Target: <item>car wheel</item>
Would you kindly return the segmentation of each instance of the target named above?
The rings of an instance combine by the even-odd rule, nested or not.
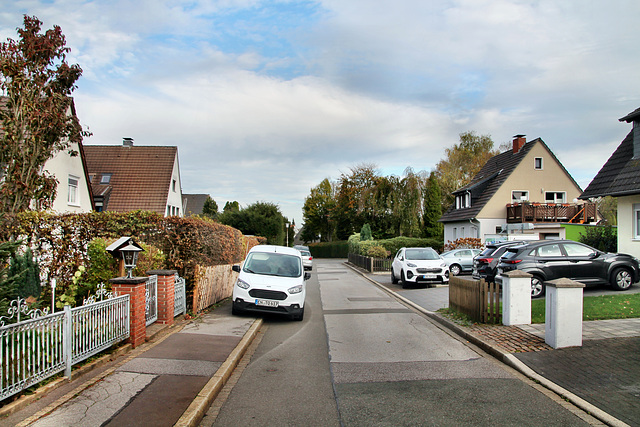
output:
[[[542,278],[538,276],[533,276],[531,279],[531,297],[534,298],[538,298],[544,295],[544,289],[545,291],[544,283]]]
[[[391,280],[392,284],[396,284],[398,283],[398,279],[395,276],[393,271],[393,267],[391,270]]]
[[[232,315],[242,315],[244,312],[244,310],[240,309],[235,301],[232,304]]]
[[[460,266],[456,264],[453,264],[449,266],[450,274],[454,276],[458,276],[459,275],[461,271],[461,267]]]
[[[404,271],[402,269],[401,272],[401,276],[400,280],[402,281],[402,288],[405,289],[407,288],[407,283],[405,279]]]
[[[626,269],[622,268],[615,269],[611,278],[611,284],[613,289],[621,291],[624,290],[628,290],[631,286],[633,281],[631,273]]]
[[[304,306],[298,314],[296,314],[292,315],[292,320],[297,321],[302,321],[304,317]]]

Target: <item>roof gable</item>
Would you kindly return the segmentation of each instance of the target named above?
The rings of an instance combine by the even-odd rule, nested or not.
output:
[[[85,145],[84,149],[89,173],[92,178],[92,190],[94,195],[109,193],[108,205],[104,209],[110,211],[125,212],[139,209],[153,211],[164,215],[171,186],[174,166],[177,158],[177,146],[119,146]],[[102,174],[112,174],[108,183],[101,183]]]

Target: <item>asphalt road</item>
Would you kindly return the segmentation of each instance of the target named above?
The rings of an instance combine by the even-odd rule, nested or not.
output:
[[[315,260],[314,273],[308,284],[307,305],[304,322],[293,322],[275,317],[265,317],[265,327],[237,382],[223,399],[213,404],[220,409],[204,419],[202,425],[228,426],[305,425],[316,426],[439,425],[588,425],[595,421],[529,380],[415,312],[337,260]]]

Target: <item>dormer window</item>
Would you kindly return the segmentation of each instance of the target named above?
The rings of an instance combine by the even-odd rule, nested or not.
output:
[[[465,192],[465,193],[457,195],[456,198],[456,209],[460,209],[467,208],[471,207],[471,195],[469,192]]]
[[[100,182],[100,184],[109,184],[111,179],[112,174],[108,173],[109,174],[102,174]]]

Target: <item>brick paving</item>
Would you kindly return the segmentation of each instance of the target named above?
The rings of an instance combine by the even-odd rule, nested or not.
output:
[[[493,325],[487,324],[474,324],[469,326],[459,326],[465,331],[478,337],[484,341],[508,353],[534,352],[552,350],[554,349],[545,342],[544,338],[529,333],[516,326]]]

